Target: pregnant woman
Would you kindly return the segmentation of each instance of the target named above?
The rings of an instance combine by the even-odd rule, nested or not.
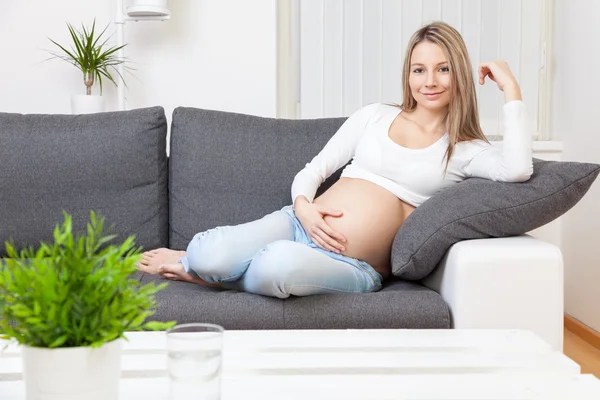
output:
[[[482,85],[490,78],[504,94],[503,117],[505,130],[502,150],[492,147],[480,128],[474,78],[466,47],[460,33],[446,23],[436,22],[423,27],[412,36],[408,46],[402,73],[403,101],[401,105],[369,104],[354,112],[314,158],[295,177],[291,185],[291,204],[258,220],[237,225],[216,227],[194,235],[185,252],[159,248],[145,253],[137,268],[148,273],[161,274],[164,278],[245,291],[280,298],[327,293],[368,292],[378,291],[390,273],[391,248],[397,231],[413,210],[433,195],[469,177],[476,177],[505,182],[524,182],[533,173],[531,135],[526,126],[526,112],[517,81],[504,61],[483,62],[478,68],[478,83]],[[319,197],[314,197],[322,182],[351,160],[338,181]]]

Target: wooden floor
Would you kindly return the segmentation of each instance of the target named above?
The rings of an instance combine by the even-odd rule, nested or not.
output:
[[[580,365],[583,373],[591,373],[600,379],[600,350],[588,343],[570,330],[566,328],[565,329],[563,353]]]

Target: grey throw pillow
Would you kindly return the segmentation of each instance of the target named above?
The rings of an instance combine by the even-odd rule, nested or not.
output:
[[[496,182],[479,178],[468,179],[432,197],[416,209],[407,219],[395,237],[391,255],[393,275],[406,280],[420,280],[432,272],[452,245],[462,240],[513,236],[523,234],[551,222],[572,208],[586,193],[600,172],[600,165],[588,163],[545,161],[534,159],[534,173],[528,181],[519,183]]]

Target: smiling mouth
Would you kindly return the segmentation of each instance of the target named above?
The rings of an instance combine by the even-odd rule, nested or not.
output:
[[[426,96],[431,96],[438,95],[444,92],[438,92],[436,93],[422,93]]]

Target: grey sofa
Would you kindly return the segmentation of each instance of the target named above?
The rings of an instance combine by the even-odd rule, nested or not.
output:
[[[290,187],[293,177],[324,145],[345,119],[329,118],[313,120],[288,120],[182,107],[174,109],[167,157],[167,120],[162,106],[142,109],[86,115],[29,115],[0,113],[0,170],[4,172],[0,185],[0,240],[11,239],[19,246],[51,240],[53,227],[62,220],[62,209],[72,214],[75,228],[82,230],[92,208],[103,216],[121,238],[135,233],[137,244],[145,250],[160,247],[184,250],[194,234],[218,225],[236,224],[259,218],[290,203]],[[392,278],[377,293],[326,295],[281,299],[172,281],[158,296],[159,306],[154,318],[158,320],[176,320],[180,323],[199,321],[217,323],[229,329],[476,328],[522,328],[537,331],[555,345],[563,342],[555,322],[562,319],[562,258],[554,247],[527,236],[515,238],[474,240],[451,249],[432,275],[423,281],[410,282]],[[494,308],[502,307],[504,291],[529,293],[540,272],[532,262],[530,281],[500,280],[494,283],[493,297],[482,296],[487,280],[464,276],[475,266],[482,265],[492,269],[525,268],[509,259],[525,249],[528,262],[542,260],[545,277],[538,286],[540,296],[500,311],[497,318],[489,318]],[[498,263],[482,258],[489,245],[498,255]],[[139,273],[141,282],[164,281],[161,277]],[[321,186],[319,194],[339,178],[341,169]],[[534,315],[541,319],[532,324],[526,317]]]

